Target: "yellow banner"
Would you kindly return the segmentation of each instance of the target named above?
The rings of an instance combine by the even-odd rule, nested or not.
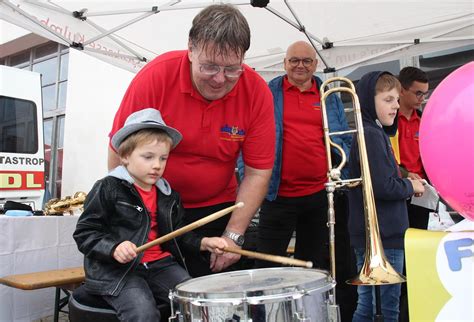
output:
[[[410,322],[429,321],[447,321],[451,322],[460,321],[474,321],[474,272],[473,268],[474,254],[474,232],[440,232],[412,229],[408,229],[405,238],[406,267]]]

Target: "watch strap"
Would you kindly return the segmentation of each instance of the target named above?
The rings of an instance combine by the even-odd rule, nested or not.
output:
[[[231,231],[225,230],[222,235],[223,236],[228,238],[232,240],[238,246],[243,246],[245,240],[243,235],[236,233]]]

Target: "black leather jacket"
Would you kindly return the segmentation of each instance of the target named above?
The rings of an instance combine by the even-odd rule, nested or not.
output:
[[[143,253],[129,263],[121,264],[112,257],[115,247],[123,241],[128,240],[139,246],[146,243],[150,227],[150,219],[137,190],[133,186],[133,181],[124,167],[118,167],[106,177],[96,182],[86,199],[84,206],[84,211],[78,221],[76,229],[73,235],[79,249],[84,255],[84,266],[86,274],[85,287],[88,293],[102,295],[117,295],[125,283],[128,273],[140,263]],[[183,219],[184,211],[178,194],[170,188],[167,182],[161,179],[158,191],[158,223],[159,237],[167,234],[180,227]],[[180,264],[185,267],[184,259],[179,246],[189,249],[199,257],[201,238],[191,232],[159,245],[164,249],[170,252]]]

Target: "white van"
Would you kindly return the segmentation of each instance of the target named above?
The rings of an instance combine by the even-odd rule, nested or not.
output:
[[[41,210],[45,189],[45,168],[43,134],[42,99],[41,86],[41,75],[38,73],[0,65],[0,211],[5,203],[10,200],[30,205],[33,210]]]

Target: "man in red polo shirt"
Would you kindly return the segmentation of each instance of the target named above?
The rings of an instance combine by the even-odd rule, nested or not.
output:
[[[313,261],[315,267],[329,269],[329,254],[327,216],[328,205],[325,184],[327,180],[328,168],[322,118],[320,90],[321,80],[314,75],[318,63],[315,50],[308,42],[298,41],[288,47],[283,63],[287,75],[279,76],[270,81],[269,86],[273,94],[276,131],[276,144],[275,161],[268,191],[260,211],[257,246],[258,252],[284,256],[293,234],[296,230],[295,258]],[[337,192],[335,197],[337,258],[338,263],[336,276],[348,279],[356,273],[351,271],[350,248],[347,227],[346,196]],[[328,96],[326,103],[330,132],[342,131],[348,129],[342,102],[337,94]],[[356,300],[355,288],[349,288],[341,278],[337,284],[338,301],[341,305],[341,314],[343,321],[351,319]],[[342,135],[331,138],[349,154],[351,142],[351,135]],[[272,262],[256,261],[256,267],[277,266]],[[355,261],[352,265],[355,272]]]
[[[243,201],[245,206],[234,211],[232,215],[213,222],[195,231],[203,236],[224,236],[230,245],[241,248],[244,240],[243,235],[266,193],[274,158],[275,129],[274,124],[272,96],[264,80],[255,72],[243,63],[244,55],[250,45],[250,29],[244,16],[232,5],[212,5],[202,10],[193,20],[187,50],[169,52],[159,56],[144,67],[132,81],[116,114],[110,137],[120,128],[128,116],[135,111],[150,107],[159,109],[166,124],[179,130],[183,136],[183,140],[170,156],[165,175],[173,188],[180,193],[185,209],[186,222],[190,223],[214,212],[229,206],[238,201]],[[220,256],[212,255],[209,259],[186,256],[186,264],[191,276],[199,276],[222,270],[239,260],[239,255],[227,253]],[[245,177],[238,190],[235,175],[236,160],[241,152],[245,163]],[[117,153],[109,145],[109,169],[114,168],[118,163]]]
[[[419,149],[419,131],[421,112],[421,105],[428,92],[429,87],[428,80],[426,73],[420,69],[413,67],[405,67],[400,72],[399,79],[402,86],[400,95],[399,104],[400,105],[398,117],[398,139],[400,155],[400,167],[407,177],[413,179],[427,179],[422,162]],[[411,228],[427,229],[430,210],[419,206],[412,205],[410,199],[407,204],[408,208],[409,224]]]

